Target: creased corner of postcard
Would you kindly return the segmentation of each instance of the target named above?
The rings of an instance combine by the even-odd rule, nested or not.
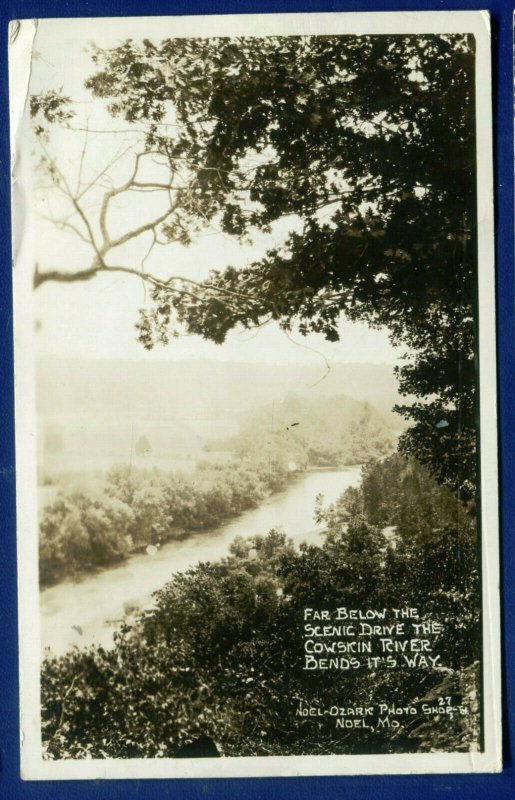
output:
[[[28,99],[33,53],[33,49],[38,27],[38,20],[33,19],[14,20],[9,23],[9,72],[11,139],[11,171],[14,180],[15,170],[18,133]]]
[[[33,19],[11,21],[9,25],[9,53],[10,141],[10,167],[12,191],[12,234],[13,268],[18,262],[27,212],[23,187],[21,155],[24,149],[23,142],[26,135],[26,126],[25,122],[27,118],[32,66],[34,54],[34,48],[38,27],[38,20]]]

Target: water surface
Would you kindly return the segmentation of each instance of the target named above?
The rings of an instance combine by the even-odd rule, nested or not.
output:
[[[346,488],[360,483],[360,466],[337,471],[321,471],[305,473],[292,482],[286,489],[271,496],[258,507],[244,513],[221,527],[194,534],[185,540],[166,543],[154,555],[138,554],[131,557],[124,563],[94,574],[88,575],[78,582],[66,581],[41,592],[41,642],[43,647],[50,647],[54,654],[62,654],[75,645],[83,646],[94,643],[111,646],[113,632],[127,612],[150,604],[152,592],[164,585],[174,572],[183,571],[201,561],[214,561],[227,554],[229,546],[236,536],[248,537],[258,534],[264,534],[273,527],[280,527],[299,545],[302,541],[312,543],[320,541],[320,527],[315,524],[313,516],[316,495],[322,493],[326,503],[333,502]]]

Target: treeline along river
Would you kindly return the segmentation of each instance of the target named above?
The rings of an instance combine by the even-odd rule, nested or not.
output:
[[[181,746],[208,735],[224,756],[428,751],[469,752],[479,748],[480,605],[476,523],[470,509],[449,488],[438,485],[424,466],[395,454],[357,468],[300,473],[251,510],[150,549],[155,555],[134,554],[119,568],[107,567],[77,584],[61,583],[43,592],[43,639],[54,648],[43,660],[41,690],[42,737],[47,758],[95,758],[174,757]],[[421,620],[437,627],[434,655],[444,670],[429,662],[386,664],[377,669],[336,666],[305,669],[306,646],[302,644],[307,609],[350,609],[349,618],[373,618],[388,609],[415,609]],[[367,705],[432,703],[438,697],[450,697],[468,712],[443,718],[411,717],[399,728],[355,729],[345,737],[330,718],[311,721],[295,714],[300,697],[304,708],[352,707],[366,697]],[[140,603],[147,611],[137,620],[130,619],[111,645],[112,632],[125,611]],[[324,508],[314,500],[322,492],[329,503],[343,492],[342,498]],[[314,505],[322,531],[312,522]],[[102,646],[68,648],[79,642]],[[318,546],[297,547],[304,540]],[[269,529],[282,525],[283,535]]]
[[[192,534],[188,538],[170,541],[154,551],[151,556],[145,552],[133,555],[126,561],[93,574],[88,574],[78,581],[67,580],[41,591],[41,644],[43,648],[49,647],[56,656],[65,652],[75,645],[84,646],[92,644],[111,645],[113,633],[125,615],[151,604],[153,592],[166,583],[174,572],[183,571],[202,561],[214,561],[226,554],[230,543],[238,536],[246,538],[265,533],[272,528],[280,527],[299,545],[302,541],[315,542],[320,539],[320,527],[314,521],[315,498],[322,493],[326,503],[334,502],[346,488],[360,484],[361,468],[356,466],[337,470],[310,471],[300,474],[285,489],[270,496],[258,507],[245,512],[222,526]]]

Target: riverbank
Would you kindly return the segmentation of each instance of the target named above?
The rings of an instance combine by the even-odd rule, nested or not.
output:
[[[135,469],[125,466],[112,469],[95,485],[76,485],[61,490],[43,511],[40,526],[39,570],[41,587],[54,585],[64,580],[105,569],[124,561],[132,554],[161,546],[169,541],[180,540],[194,533],[216,527],[263,502],[269,495],[284,488],[301,469],[285,460],[241,460],[227,462],[200,461],[193,473]]]
[[[288,486],[306,472],[331,472],[341,467],[299,465],[285,459],[269,461],[233,460],[229,462],[199,462],[193,472],[165,472],[157,470],[132,469],[127,466],[114,468],[95,483],[78,481],[59,489],[54,486],[51,503],[47,501],[41,512],[39,558],[40,586],[46,588],[71,578],[77,580],[124,562],[134,554],[153,551],[171,541],[181,541],[197,533],[213,529],[258,506],[270,496]],[[350,465],[349,469],[359,469],[361,465]]]
[[[238,536],[246,538],[268,532],[271,528],[280,527],[292,538],[297,546],[303,541],[314,544],[318,542],[323,525],[316,525],[313,516],[316,496],[322,494],[327,504],[334,502],[347,487],[359,485],[361,478],[361,466],[341,470],[304,472],[283,489],[263,500],[259,506],[248,510],[229,522],[192,535],[180,541],[173,541],[163,545],[152,555],[144,553],[133,555],[124,562],[85,577],[77,582],[69,579],[42,591],[40,596],[41,618],[41,648],[49,647],[58,656],[76,645],[100,644],[106,647],[111,646],[113,633],[127,613],[145,607],[152,602],[152,593],[163,586],[175,572],[184,571],[202,561],[215,561],[227,554],[231,543]]]

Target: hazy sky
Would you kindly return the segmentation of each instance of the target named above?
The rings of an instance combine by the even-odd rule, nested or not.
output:
[[[48,282],[36,291],[35,308],[37,322],[36,349],[41,354],[83,357],[148,358],[156,359],[211,358],[235,361],[312,363],[321,361],[395,363],[398,354],[390,345],[385,331],[370,331],[365,325],[341,322],[341,342],[328,343],[319,335],[289,337],[274,324],[257,331],[234,331],[222,347],[197,337],[184,336],[147,354],[136,340],[134,326],[139,308],[146,304],[146,289],[139,279],[121,275],[102,275],[88,282],[67,285]],[[85,185],[116,156],[129,149],[106,174],[117,184],[127,179],[133,165],[133,149],[139,142],[138,134],[127,130],[127,124],[108,115],[102,103],[92,98],[83,87],[84,78],[94,70],[87,48],[92,41],[103,47],[114,46],[126,37],[160,39],[174,35],[174,20],[170,18],[168,31],[164,29],[163,20],[141,19],[83,21],[40,20],[33,51],[31,93],[54,88],[73,98],[77,116],[70,122],[73,128],[89,128],[86,145],[84,131],[54,130],[48,147],[71,185],[77,185],[79,165],[82,161],[80,181]],[[174,273],[197,279],[203,279],[210,269],[229,265],[242,266],[259,257],[271,246],[280,243],[296,221],[278,224],[271,235],[257,235],[252,245],[243,245],[213,228],[207,229],[200,240],[189,247],[171,245],[154,249],[145,264],[146,269],[164,277]],[[60,217],[67,211],[57,193],[38,188],[41,178],[35,172],[33,196],[35,254],[42,270],[54,268],[66,269],[85,268],[91,261],[90,248],[74,234],[61,230],[41,216]],[[121,233],[159,213],[166,197],[145,195],[144,208],[141,193],[126,202],[113,204],[109,219],[111,230]],[[150,244],[150,238],[141,238],[110,256],[110,262],[138,267]],[[92,188],[85,196],[85,206],[92,220],[97,218],[103,190]],[[143,164],[146,176],[159,174],[159,168]],[[34,142],[31,156],[36,162],[41,153]]]

